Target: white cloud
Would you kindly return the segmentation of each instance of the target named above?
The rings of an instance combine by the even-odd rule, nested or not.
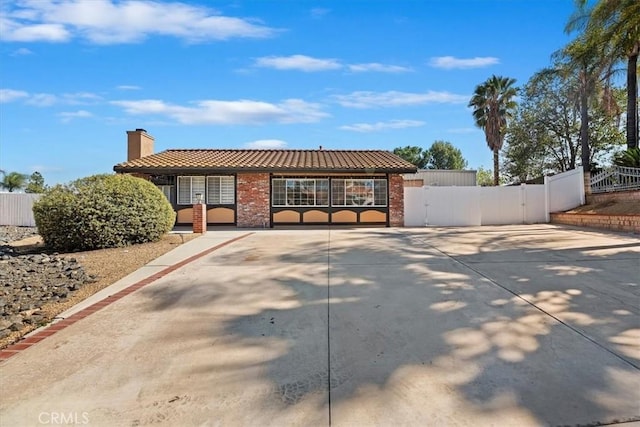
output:
[[[8,89],[0,89],[0,103],[6,103],[25,98],[29,96],[27,92],[18,90]]]
[[[88,118],[93,116],[93,114],[85,110],[77,110],[79,111],[71,112],[62,112],[57,115],[62,118],[61,119],[63,123],[67,123],[76,118]]]
[[[20,48],[11,53],[11,56],[25,56],[33,54],[33,51],[30,50],[26,48]]]
[[[358,132],[364,133],[375,132],[390,129],[399,129],[424,126],[425,122],[416,120],[392,120],[387,122],[365,123],[359,123],[341,126],[339,129]]]
[[[116,89],[121,90],[140,90],[141,88],[140,86],[132,85],[120,85],[116,87]]]
[[[467,103],[470,96],[454,94],[447,92],[442,92],[430,91],[423,93],[414,93],[395,91],[380,92],[362,91],[357,91],[346,95],[335,95],[333,98],[341,105],[345,107],[356,108],[370,108],[394,106],[398,106],[417,105],[433,103]]]
[[[413,72],[412,68],[393,65],[389,65],[378,63],[364,63],[360,64],[356,64],[348,65],[349,70],[353,72],[375,72],[394,73]]]
[[[274,56],[262,57],[257,59],[254,64],[256,67],[271,68],[282,70],[298,70],[306,72],[324,71],[338,69],[342,68],[342,65],[335,59],[323,59],[315,58],[303,55],[294,55],[282,57]]]
[[[266,139],[264,140],[258,140],[250,142],[245,144],[245,147],[251,149],[281,149],[285,148],[288,144],[284,141],[275,139]]]
[[[55,42],[65,42],[75,38],[82,38],[98,44],[135,43],[153,35],[170,36],[193,42],[201,42],[211,40],[225,40],[233,38],[261,38],[272,37],[279,31],[264,25],[257,20],[224,16],[209,8],[177,2],[165,2],[149,0],[131,0],[127,1],[105,0],[23,0],[4,12],[0,20],[0,33],[3,40],[30,42],[36,41]]]
[[[326,8],[312,8],[310,12],[312,17],[316,19],[318,19],[322,18],[326,15],[331,12],[331,10]]]
[[[367,63],[344,65],[337,59],[333,58],[316,58],[298,54],[289,56],[270,56],[257,58],[254,64],[255,67],[270,68],[280,70],[297,70],[307,72],[312,72],[345,69],[355,73],[360,72],[374,72],[399,73],[413,71],[411,68],[394,65],[390,65],[379,63]]]
[[[497,64],[500,62],[498,58],[494,57],[485,57],[463,58],[456,58],[452,56],[445,56],[441,57],[435,57],[431,58],[429,64],[433,67],[447,69],[458,69],[481,68]]]
[[[42,93],[30,94],[25,91],[6,89],[0,89],[0,102],[11,102],[22,98],[26,104],[41,107],[48,107],[56,104],[75,105],[81,105],[94,104],[103,100],[101,96],[87,92],[67,93],[60,95],[56,95],[48,93]]]
[[[316,122],[329,115],[322,111],[320,105],[297,99],[288,99],[276,104],[261,101],[243,100],[232,101],[204,100],[191,103],[192,106],[184,106],[167,103],[161,100],[113,101],[112,104],[122,107],[127,113],[135,115],[152,114],[165,116],[183,124],[191,125],[200,124],[220,125],[227,124],[253,124],[276,123],[307,123]]]
[[[102,100],[102,97],[96,94],[91,93],[87,92],[79,92],[77,93],[72,93],[62,94],[63,98],[61,102],[71,105],[80,105],[93,104]]]
[[[40,93],[34,94],[29,96],[29,98],[26,102],[27,104],[39,107],[46,107],[51,106],[57,103],[59,99],[55,95],[46,93]]]
[[[8,18],[3,14],[0,18],[0,40],[6,41],[25,42],[45,41],[50,42],[63,42],[67,41],[71,38],[71,34],[67,31],[63,25],[57,24],[46,24],[28,23]]]

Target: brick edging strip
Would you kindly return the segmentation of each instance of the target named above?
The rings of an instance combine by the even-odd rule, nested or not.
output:
[[[99,310],[153,282],[186,265],[215,251],[223,247],[254,234],[252,231],[217,245],[185,259],[164,269],[121,290],[116,293],[105,298],[60,321],[45,327],[38,332],[24,339],[20,340],[4,349],[0,350],[0,362],[6,360],[50,336]]]

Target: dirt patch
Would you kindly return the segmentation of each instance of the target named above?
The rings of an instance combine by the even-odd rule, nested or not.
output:
[[[568,211],[565,213],[612,215],[640,215],[640,203],[637,201],[608,201],[606,202],[584,205]]]
[[[59,256],[66,256],[75,258],[88,274],[96,277],[97,281],[86,284],[63,301],[45,304],[40,310],[45,319],[49,321],[59,314],[106,287],[112,284],[155,259],[180,245],[200,236],[200,234],[167,234],[160,241],[119,248],[114,248],[80,252],[60,253]],[[47,251],[40,236],[33,236],[9,243],[17,253],[25,254],[30,253],[46,253]],[[0,348],[3,348],[16,341],[29,332],[35,329],[40,325],[27,325],[23,328],[0,340]]]

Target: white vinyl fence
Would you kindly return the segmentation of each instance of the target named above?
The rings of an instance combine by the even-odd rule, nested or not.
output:
[[[550,177],[545,177],[545,185],[527,185],[504,187],[442,187],[438,186],[410,187],[404,188],[405,200],[405,226],[469,226],[515,224],[541,223],[549,221],[549,213],[574,208],[584,203],[584,191],[583,174],[581,170],[574,170]]]
[[[35,226],[35,222],[32,210],[33,202],[41,197],[39,194],[16,193],[0,193],[0,226],[4,225],[19,226]]]
[[[547,223],[549,220],[549,213],[563,211],[571,209],[581,205],[585,204],[584,174],[581,168],[565,172],[552,176],[545,177],[545,186],[547,190]]]

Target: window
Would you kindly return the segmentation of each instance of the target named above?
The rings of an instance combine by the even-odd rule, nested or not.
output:
[[[332,179],[332,206],[387,206],[387,183],[386,179]]]
[[[328,206],[329,202],[329,179],[312,179],[292,178],[284,179],[282,178],[272,179],[272,206]]]
[[[196,194],[201,194],[203,198],[205,195],[205,176],[178,176],[178,187],[177,196],[178,204],[183,205],[188,205],[196,203]]]
[[[235,204],[235,180],[233,176],[207,176],[207,204]]]
[[[173,185],[157,185],[157,186],[162,192],[170,203],[173,203],[172,195],[173,191]]]
[[[208,204],[235,204],[235,178],[232,176],[180,176],[178,179],[178,187],[177,196],[178,204],[183,205],[195,204],[197,200],[196,196],[198,193],[202,195],[204,201]]]

